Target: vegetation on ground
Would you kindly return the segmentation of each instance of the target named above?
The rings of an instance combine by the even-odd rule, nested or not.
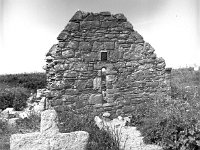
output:
[[[89,141],[87,145],[87,150],[119,150],[119,138],[115,138],[109,133],[102,129],[99,129],[95,123],[94,118],[95,117],[92,113],[90,108],[86,108],[83,110],[85,113],[80,114],[71,110],[70,110],[67,112],[60,112],[59,117],[59,126],[60,132],[67,133],[75,131],[85,131],[89,133]]]
[[[36,92],[37,89],[45,88],[46,86],[46,77],[45,73],[29,73],[24,74],[16,74],[0,75],[0,109],[4,109],[8,107],[12,107],[16,109],[14,110],[21,110],[26,107],[26,103],[27,99],[30,95],[31,91],[32,93]]]
[[[150,101],[137,106],[132,115],[132,119],[130,125],[135,126],[141,131],[145,142],[149,144],[157,144],[161,146],[166,150],[196,150],[200,149],[200,71],[195,71],[190,68],[183,68],[179,69],[173,69],[171,76],[171,100],[166,100],[162,97],[159,94],[156,101]],[[89,109],[83,111],[88,112],[83,115],[78,114],[71,111],[60,113],[59,118],[60,121],[59,126],[61,132],[69,132],[81,130],[89,132],[90,136],[88,147],[89,150],[107,150],[105,149],[114,150],[119,149],[119,142],[106,132],[97,127],[94,122],[94,117]],[[27,91],[34,90],[45,87],[46,83],[46,79],[45,74],[42,73],[38,75],[33,73],[29,76],[24,74],[16,75],[0,76],[0,105],[2,109],[12,106],[20,110],[25,106],[24,103]],[[25,133],[29,131],[33,132],[39,128],[39,118],[32,116],[31,120],[23,119],[17,123],[20,130],[16,129],[16,132]],[[4,150],[8,150],[9,144],[9,135],[12,133],[6,129],[6,123],[1,121],[0,124],[0,145],[4,144]]]
[[[144,141],[149,144],[157,144],[161,146],[166,150],[196,150],[200,149],[200,71],[194,71],[189,68],[182,69],[172,70],[172,80],[171,78],[172,94],[171,92],[172,100],[166,100],[158,96],[157,101],[154,101],[139,105],[135,109],[135,111],[132,116],[131,125],[138,127],[144,137]]]
[[[26,102],[27,100],[30,95],[30,94],[26,88],[20,87],[14,87],[10,88],[0,89],[0,109],[2,109],[2,110],[9,107],[13,108],[18,111],[21,110],[23,110],[26,106]]]
[[[12,107],[16,110],[23,110],[26,106],[26,102],[31,93],[35,93],[37,89],[45,88],[46,86],[46,77],[45,73],[25,73],[23,74],[14,74],[0,75],[0,109],[4,109],[8,107]],[[35,130],[37,130],[38,126],[39,119],[38,117],[33,115],[31,118],[27,119],[27,118],[23,119],[19,119],[17,122],[17,127],[14,131],[10,131],[7,127],[7,123],[4,121],[0,120],[0,150],[9,150],[10,145],[9,141],[10,137],[11,134],[18,133],[22,133],[31,132]]]
[[[41,89],[46,87],[46,77],[45,73],[24,73],[20,74],[12,74],[0,75],[0,89],[6,87],[21,87],[26,88],[30,90],[35,91],[38,89]]]
[[[22,134],[27,133],[39,131],[40,127],[40,116],[36,115],[37,114],[32,114],[29,118],[19,119],[16,121],[16,125],[15,128],[10,129],[8,128],[8,124],[7,122],[0,119],[0,150],[10,150],[10,137],[12,134],[16,134],[18,133]]]

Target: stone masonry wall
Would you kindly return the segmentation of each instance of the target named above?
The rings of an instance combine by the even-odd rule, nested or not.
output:
[[[144,41],[142,36],[138,32],[134,30],[131,24],[123,14],[117,14],[113,15],[109,12],[92,13],[77,11],[64,29],[57,38],[58,40],[58,44],[53,45],[46,56],[46,71],[48,84],[47,88],[49,89],[48,99],[51,107],[53,107],[58,111],[66,111],[70,108],[79,109],[89,106],[93,107],[95,112],[100,113],[107,111],[114,115],[118,115],[129,114],[134,108],[134,106],[147,101],[154,100],[158,95],[165,97],[169,95],[170,91],[170,84],[169,80],[170,72],[170,68],[166,71],[165,66],[165,62],[163,58],[158,58],[154,52],[154,48],[148,43]]]

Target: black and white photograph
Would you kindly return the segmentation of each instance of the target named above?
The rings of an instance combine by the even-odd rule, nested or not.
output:
[[[0,0],[0,150],[200,150],[200,0]]]

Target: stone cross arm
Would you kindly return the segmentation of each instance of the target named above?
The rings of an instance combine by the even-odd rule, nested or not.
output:
[[[41,127],[40,132],[31,133],[23,134],[15,134],[11,136],[10,141],[10,149],[13,150],[85,150],[89,138],[89,134],[87,132],[83,131],[77,131],[69,133],[60,133],[57,124],[57,115],[55,110],[47,110],[41,113]]]

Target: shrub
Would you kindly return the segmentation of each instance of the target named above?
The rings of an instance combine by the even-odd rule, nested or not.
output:
[[[9,142],[10,138],[8,134],[9,132],[7,128],[7,122],[0,120],[0,150],[10,150],[10,143]]]
[[[89,140],[87,147],[88,150],[118,150],[119,148],[119,144],[116,140],[112,138],[110,134],[103,130],[100,130],[95,124],[94,117],[95,116],[89,113],[83,115],[77,114],[76,114],[72,111],[67,111],[69,112],[64,112],[60,113],[59,118],[59,125],[60,131],[65,133],[82,130],[83,131],[87,131],[89,134],[90,135]]]
[[[14,97],[12,93],[7,90],[9,89],[1,89],[0,92],[0,109],[4,109],[8,107],[12,107],[13,101],[13,97]]]
[[[8,107],[12,107],[16,110],[22,110],[26,105],[27,98],[29,97],[29,93],[27,89],[20,87],[16,87],[12,88],[8,88],[2,89],[0,91],[0,109],[4,109]]]
[[[167,150],[196,150],[200,149],[200,101],[199,103],[200,95],[200,72],[198,71],[196,72],[190,69],[184,68],[186,69],[181,69],[173,70],[172,73],[171,85],[172,89],[172,100],[165,100],[161,97],[154,101],[149,102],[142,104],[136,106],[132,116],[131,125],[137,126],[142,133],[145,142],[151,144],[158,144]]]
[[[24,119],[21,118],[16,121],[17,127],[17,132],[24,133],[39,131],[40,130],[40,126],[41,116],[36,114],[31,114],[28,118],[24,118]]]
[[[136,108],[131,121],[131,124],[135,126],[136,125],[141,132],[144,137],[144,142],[151,144],[157,144],[161,146],[167,150],[177,150],[181,149],[190,150],[196,150],[200,148],[200,135],[199,120],[200,118],[199,107],[193,107],[200,104],[196,99],[191,100],[188,102],[184,100],[178,100],[178,99],[170,101],[161,101],[161,100],[156,103],[151,102],[147,104],[143,104],[137,107]]]
[[[1,75],[0,78],[0,83],[2,83],[8,85],[12,87],[18,87],[18,86],[26,88],[30,90],[32,90],[36,91],[38,89],[45,88],[46,86],[46,77],[45,73],[25,73],[23,74],[15,74]]]
[[[40,123],[40,116],[33,114],[28,118],[22,119],[20,119],[16,120],[16,128],[15,128],[11,130],[7,128],[8,125],[6,121],[4,121],[0,120],[0,150],[9,150],[10,148],[10,137],[12,134],[21,133],[29,133],[37,131],[39,131]]]
[[[7,133],[7,122],[0,119],[0,135],[3,134]]]
[[[172,98],[177,99],[175,98],[184,99],[190,99],[190,95],[193,94],[194,96],[194,92],[197,92],[200,96],[200,71],[195,71],[191,70],[188,68],[181,68],[179,69],[173,69],[171,75],[171,84]],[[189,87],[188,92],[187,94],[186,90],[187,92],[187,87]]]

